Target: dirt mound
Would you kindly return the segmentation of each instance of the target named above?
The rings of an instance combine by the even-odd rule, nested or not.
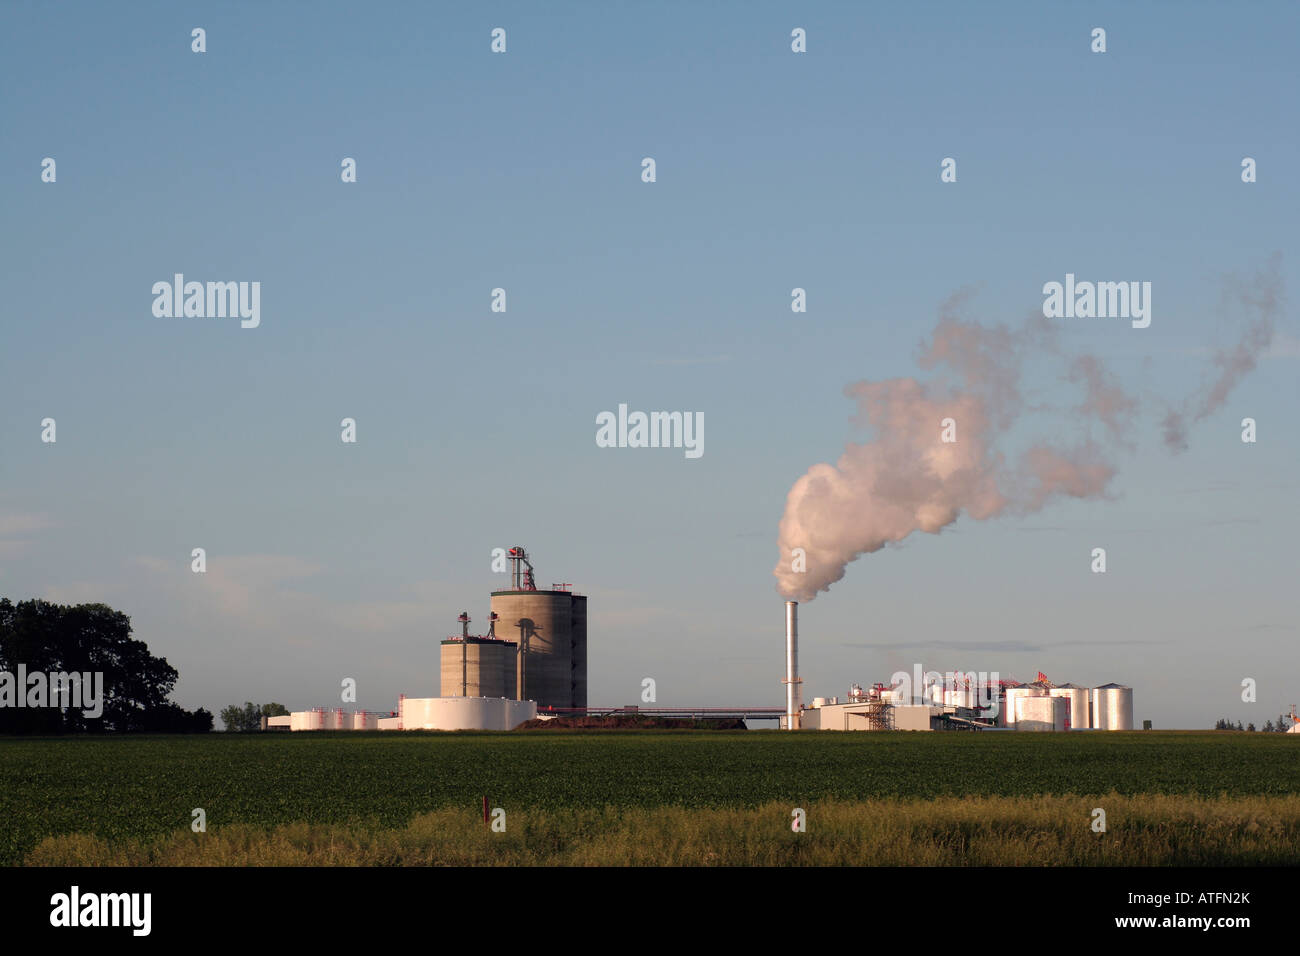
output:
[[[616,715],[576,717],[564,716],[547,719],[535,719],[527,721],[518,728],[522,730],[543,729],[609,729],[666,730],[746,730],[743,719],[720,718],[704,719],[669,718],[632,714],[618,714]]]

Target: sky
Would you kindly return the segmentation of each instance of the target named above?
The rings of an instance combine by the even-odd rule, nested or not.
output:
[[[438,641],[488,613],[493,548],[528,547],[543,586],[564,580],[589,596],[590,703],[637,704],[648,676],[662,706],[780,706],[785,599],[776,591],[777,529],[792,483],[864,440],[846,385],[911,376],[944,302],[963,292],[971,321],[1012,324],[1043,309],[1043,284],[1065,278],[1152,282],[1152,324],[1143,330],[1117,319],[1054,319],[1063,346],[1096,354],[1141,403],[1107,495],[916,535],[849,564],[845,577],[800,610],[804,697],[840,695],[914,665],[1133,687],[1138,726],[1208,728],[1221,716],[1262,725],[1300,700],[1296,669],[1300,330],[1289,298],[1259,363],[1173,455],[1159,437],[1163,413],[1212,379],[1214,349],[1235,343],[1243,316],[1220,302],[1225,283],[1276,263],[1281,285],[1295,297],[1296,140],[1295,4],[683,4],[4,4],[0,5],[0,282],[0,596],[109,604],[131,616],[135,635],[181,672],[174,699],[188,708],[277,700],[294,709],[338,705],[341,680],[355,678],[361,708],[390,711],[398,697],[438,694]],[[596,416],[619,407],[702,414],[704,450],[598,447]],[[155,316],[153,283],[186,280],[261,282],[260,320]],[[1025,406],[1069,408],[1071,387],[1051,367],[1028,363]],[[1242,183],[1242,157],[1257,160],[1257,182]],[[957,182],[940,182],[943,158],[957,160]],[[1244,417],[1257,419],[1258,441],[1240,441]],[[1106,574],[1091,571],[1093,548],[1107,549]],[[791,311],[791,289],[806,289],[807,312]],[[340,441],[342,419],[356,420],[356,443]],[[1091,52],[1093,28],[1106,29],[1106,52]],[[791,51],[793,29],[806,30],[807,53]],[[506,312],[492,312],[492,289],[506,289]],[[356,182],[342,182],[343,158],[356,160]],[[57,441],[42,442],[43,419],[55,418]],[[1244,679],[1257,681],[1257,702],[1242,702]]]

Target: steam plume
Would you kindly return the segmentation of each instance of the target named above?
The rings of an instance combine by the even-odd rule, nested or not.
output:
[[[1280,273],[1280,255],[1275,254],[1250,285],[1232,277],[1228,277],[1225,304],[1229,310],[1244,309],[1253,315],[1235,346],[1215,350],[1213,361],[1218,373],[1198,392],[1191,395],[1178,407],[1169,410],[1163,422],[1164,441],[1174,453],[1186,450],[1189,424],[1201,421],[1222,407],[1231,392],[1247,374],[1253,370],[1262,354],[1268,349],[1274,337],[1276,317],[1283,301],[1283,291]]]
[[[1116,471],[1110,452],[1122,445],[1139,406],[1095,356],[1062,356],[1050,323],[1037,314],[1017,328],[986,327],[960,319],[955,312],[971,294],[965,289],[943,304],[938,324],[917,359],[921,369],[941,372],[935,381],[904,378],[853,383],[844,392],[858,404],[856,422],[874,429],[871,441],[848,445],[836,464],[815,464],[791,487],[779,528],[778,590],[788,598],[808,602],[843,577],[848,563],[918,531],[937,534],[964,514],[976,520],[1037,511],[1059,496],[1087,499],[1105,496]],[[1234,285],[1233,301],[1257,313],[1235,347],[1215,353],[1218,373],[1204,390],[1170,412],[1164,422],[1165,440],[1175,449],[1184,445],[1188,420],[1196,422],[1216,411],[1269,345],[1282,294],[1277,258],[1250,286]],[[1072,409],[1071,422],[1089,436],[1072,445],[1053,438],[1039,438],[1010,460],[998,444],[1030,407],[1022,398],[1021,369],[1029,356],[1064,361],[1063,379],[1082,387],[1082,401]],[[956,442],[941,440],[942,424],[950,418],[956,429]],[[1099,426],[1100,443],[1092,438],[1091,424]]]

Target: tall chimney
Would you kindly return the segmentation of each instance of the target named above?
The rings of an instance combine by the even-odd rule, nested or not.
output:
[[[786,601],[786,645],[787,671],[785,680],[787,695],[786,727],[791,730],[799,729],[802,700],[801,689],[801,682],[798,676],[798,657],[797,644],[798,638],[797,611],[798,601]]]

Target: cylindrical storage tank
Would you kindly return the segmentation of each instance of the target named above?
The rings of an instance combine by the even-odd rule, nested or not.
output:
[[[339,730],[350,729],[350,723],[344,710],[340,708],[328,711],[328,725],[330,729]]]
[[[815,709],[825,706],[827,702],[827,698],[823,697],[813,697],[812,706]]]
[[[516,687],[520,699],[535,701],[539,707],[573,708],[586,706],[586,598],[581,599],[579,614],[575,620],[575,596],[572,592],[555,590],[516,591],[492,591],[491,610],[499,615],[498,636],[518,644]],[[575,626],[580,629],[580,641],[575,641]]]
[[[521,723],[536,716],[536,705],[530,702],[498,698],[441,697],[437,698],[407,698],[404,703],[403,730],[512,730]]]
[[[927,687],[926,702],[933,705],[942,705],[944,701],[943,695],[944,689],[941,682],[936,682]]]
[[[517,690],[515,685],[517,645],[512,642],[471,637],[467,639],[449,639],[441,642],[441,696],[500,697],[516,698]]]
[[[357,730],[377,730],[379,715],[375,714],[358,711],[352,715],[352,729]]]
[[[1049,690],[1049,696],[1059,697],[1067,701],[1067,730],[1084,730],[1092,728],[1091,720],[1090,693],[1089,689],[1072,684],[1063,684]]]
[[[1019,709],[1019,702],[1025,699],[1045,696],[1045,691],[1040,687],[1028,685],[1006,689],[1005,714],[1005,726],[1013,727],[1017,724]]]
[[[1064,717],[1067,705],[1063,697],[1040,696],[1017,696],[1015,731],[1050,732],[1064,729]]]
[[[1105,730],[1133,730],[1133,711],[1132,688],[1112,683],[1094,688],[1091,693],[1091,704],[1094,729]]]

